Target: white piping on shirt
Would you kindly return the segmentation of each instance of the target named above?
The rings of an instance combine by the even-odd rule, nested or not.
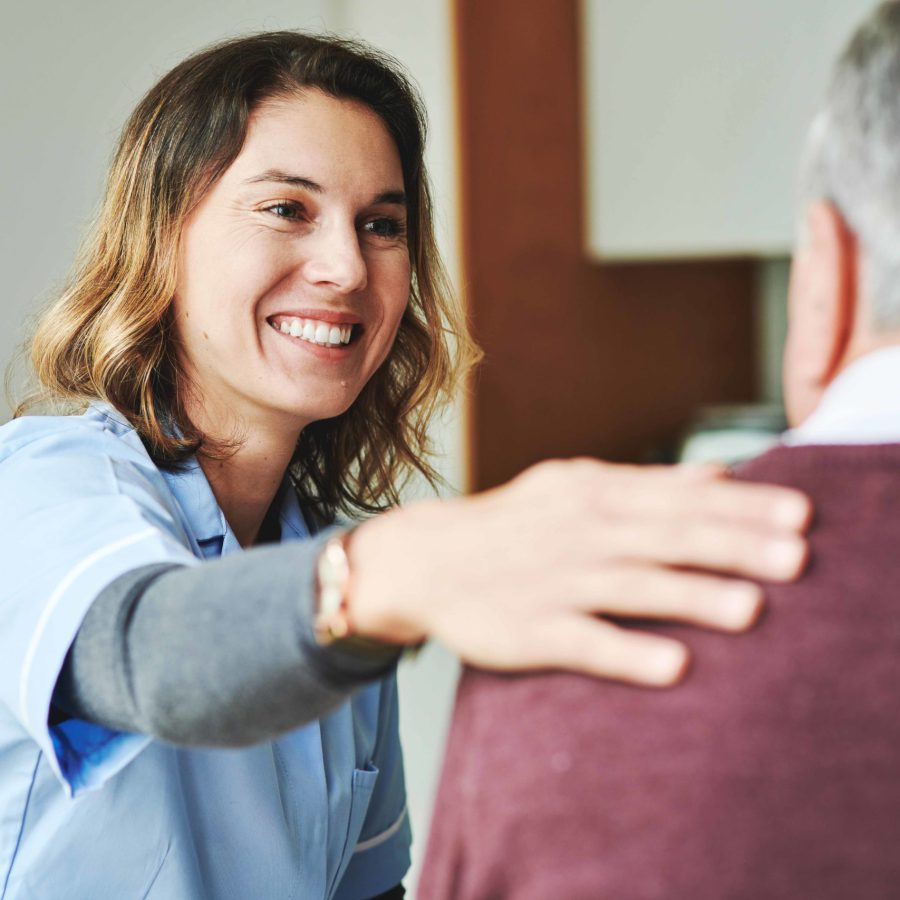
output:
[[[42,612],[25,654],[20,681],[19,700],[22,712],[22,720],[26,730],[31,731],[29,711],[27,705],[29,680],[41,639],[58,604],[74,581],[93,565],[102,559],[158,533],[157,529],[152,527],[107,545],[97,550],[78,562],[65,576],[54,591]]]
[[[398,818],[386,829],[373,837],[358,843],[354,850],[354,854],[362,852],[373,848],[387,841],[400,829],[407,814],[407,807],[405,803]]]

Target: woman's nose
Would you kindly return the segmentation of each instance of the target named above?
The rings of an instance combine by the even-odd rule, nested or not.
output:
[[[336,225],[329,228],[323,228],[305,245],[308,253],[304,268],[307,279],[314,283],[329,286],[343,293],[351,293],[364,289],[367,284],[367,267],[356,228]]]

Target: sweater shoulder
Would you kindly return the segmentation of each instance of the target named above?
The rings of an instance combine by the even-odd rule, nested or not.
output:
[[[738,480],[765,482],[790,486],[813,483],[826,483],[835,476],[848,479],[853,479],[863,476],[895,479],[900,473],[900,444],[877,444],[873,445],[821,445],[779,446],[738,467],[733,474]]]

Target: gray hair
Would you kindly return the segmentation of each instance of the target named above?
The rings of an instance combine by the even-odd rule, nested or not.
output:
[[[836,63],[826,98],[810,129],[802,168],[801,195],[804,204],[826,198],[836,206],[861,243],[861,280],[872,306],[872,327],[883,330],[900,327],[900,1],[891,0],[878,6],[859,26]]]

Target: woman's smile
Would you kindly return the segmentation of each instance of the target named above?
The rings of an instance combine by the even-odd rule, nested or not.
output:
[[[318,316],[310,317],[282,317],[278,316],[267,320],[273,329],[282,334],[321,346],[335,348],[349,345],[353,336],[353,324],[331,323]]]

